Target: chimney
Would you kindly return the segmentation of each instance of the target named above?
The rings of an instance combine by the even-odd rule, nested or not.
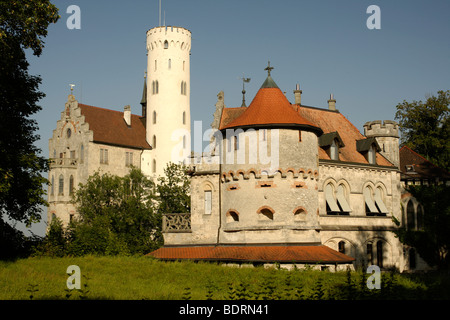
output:
[[[127,126],[131,126],[131,109],[130,105],[128,105],[124,107],[124,119],[127,125]]]
[[[296,90],[292,91],[294,92],[295,100],[295,104],[300,105],[301,105],[301,98],[302,90],[300,90],[299,85],[300,84],[296,84]]]
[[[336,110],[336,105],[335,107],[336,101],[333,96],[333,94],[330,94],[330,100],[328,100],[328,104],[329,110],[337,111]]]

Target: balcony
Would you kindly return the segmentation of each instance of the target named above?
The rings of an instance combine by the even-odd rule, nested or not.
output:
[[[76,169],[78,164],[78,159],[76,158],[51,158],[50,161],[50,169],[61,168],[72,168]]]
[[[163,233],[191,233],[191,213],[176,213],[174,214],[163,214],[162,219],[162,229]]]

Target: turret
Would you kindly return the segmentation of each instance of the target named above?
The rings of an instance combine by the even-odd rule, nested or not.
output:
[[[366,137],[374,137],[379,145],[381,150],[380,151],[381,154],[397,167],[399,166],[399,126],[397,122],[389,120],[376,120],[374,121],[366,122],[364,125],[364,133]]]

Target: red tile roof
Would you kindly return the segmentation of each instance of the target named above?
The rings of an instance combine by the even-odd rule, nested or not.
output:
[[[148,254],[162,260],[196,260],[219,261],[242,262],[265,262],[306,263],[322,263],[326,264],[345,263],[352,263],[355,259],[323,245],[311,246],[294,245],[284,246],[272,245],[274,246],[194,246],[172,247],[162,247]]]
[[[368,164],[367,160],[363,154],[357,151],[356,146],[356,140],[365,139],[366,137],[360,133],[358,129],[342,114],[340,112],[330,111],[327,109],[322,109],[310,107],[296,106],[298,111],[301,116],[318,126],[322,129],[324,133],[338,132],[339,135],[345,146],[339,149],[340,153],[338,158],[342,161]],[[376,153],[376,161],[378,165],[388,166],[392,166],[394,165],[379,153]],[[319,148],[319,158],[329,160],[330,158],[328,154],[321,148]]]
[[[95,142],[119,146],[125,147],[151,149],[150,145],[146,142],[146,128],[138,115],[131,115],[131,126],[128,127],[123,117],[123,112],[106,109],[82,104],[77,104],[81,109],[81,113],[85,116],[85,120],[89,125],[89,129],[93,131],[94,136],[93,138]]]
[[[439,177],[439,178],[448,180],[450,177],[450,173],[443,169],[435,165],[419,154],[408,147],[404,146],[399,150],[400,164],[400,170],[403,174],[402,178],[415,179],[430,179]],[[408,170],[406,166],[412,166],[413,170]]]
[[[316,125],[305,119],[298,113],[294,111],[290,103],[279,88],[267,88],[261,87],[247,109],[245,110],[233,120],[226,124],[220,127],[220,129],[235,128],[258,127],[263,127],[276,125],[278,126],[301,127],[305,130],[309,130],[321,133],[321,130]]]

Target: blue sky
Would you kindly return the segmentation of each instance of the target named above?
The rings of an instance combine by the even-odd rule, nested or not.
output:
[[[251,82],[246,85],[246,100],[248,105],[267,76],[265,68],[269,59],[274,68],[271,75],[292,103],[296,82],[302,90],[302,104],[326,108],[330,93],[334,94],[337,108],[362,132],[365,121],[394,119],[397,104],[403,101],[424,100],[426,95],[450,89],[450,0],[397,0],[393,1],[379,0],[310,0],[306,1],[280,0],[162,0],[162,10],[166,25],[188,28],[192,33],[191,68],[191,121],[203,121],[204,130],[211,124],[218,92],[224,90],[226,107],[237,107],[241,105],[242,76],[251,77]],[[125,105],[131,105],[133,113],[140,114],[140,102],[146,68],[146,31],[159,25],[159,0],[108,1],[104,0],[53,0],[54,4],[60,9],[61,20],[50,26],[42,57],[29,56],[31,74],[40,75],[43,80],[40,88],[47,96],[39,103],[44,109],[34,117],[38,122],[40,139],[37,144],[48,157],[48,142],[70,92],[69,84],[75,84],[74,93],[79,102],[96,106],[122,111]],[[69,16],[66,12],[68,5],[78,5],[81,10],[81,30],[69,30],[65,24]],[[365,24],[370,15],[365,12],[370,5],[378,5],[381,11],[381,30],[369,30]],[[45,209],[42,223],[33,227],[33,232],[42,235],[46,218]]]

